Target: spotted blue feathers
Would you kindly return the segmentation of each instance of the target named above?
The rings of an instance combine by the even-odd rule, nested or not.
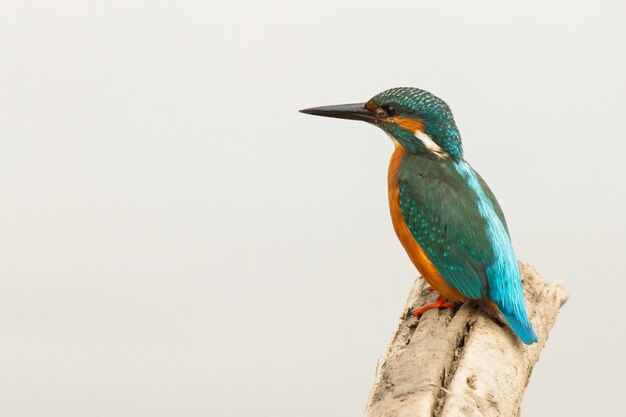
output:
[[[506,322],[524,343],[530,344],[537,340],[527,316],[519,269],[501,208],[486,184],[464,159],[435,159],[426,154],[406,154],[398,171],[400,194],[400,206],[403,218],[413,236],[429,257],[447,284],[468,298],[485,302],[492,301]]]
[[[463,157],[461,137],[449,107],[443,100],[425,90],[409,87],[401,87],[387,90],[373,97],[370,101],[377,105],[392,105],[398,110],[400,115],[420,120],[424,123],[424,132],[432,138],[441,148],[454,157]],[[424,145],[413,136],[414,132],[405,131],[399,126],[393,123],[380,122],[381,127],[401,142],[406,149],[414,153],[424,149]]]

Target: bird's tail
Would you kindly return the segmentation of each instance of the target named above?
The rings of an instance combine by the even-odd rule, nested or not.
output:
[[[522,342],[529,345],[538,341],[537,337],[527,316],[525,309],[518,310],[517,312],[509,312],[496,306],[497,309],[500,315]]]

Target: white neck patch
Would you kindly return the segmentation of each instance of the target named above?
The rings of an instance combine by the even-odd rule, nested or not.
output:
[[[438,156],[443,158],[451,156],[439,146],[429,135],[422,131],[418,130],[414,132],[414,136],[423,143],[423,144],[428,150],[432,152]]]

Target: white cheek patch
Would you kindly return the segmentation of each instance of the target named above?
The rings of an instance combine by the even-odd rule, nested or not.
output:
[[[435,142],[433,140],[429,135],[422,131],[418,130],[414,132],[414,136],[421,141],[426,148],[437,155],[441,157],[449,157],[449,154],[445,151]]]

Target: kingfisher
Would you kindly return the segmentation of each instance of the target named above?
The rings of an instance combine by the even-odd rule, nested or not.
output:
[[[383,91],[364,103],[325,106],[303,109],[302,113],[320,116],[364,121],[380,128],[389,135],[395,147],[388,167],[388,198],[393,227],[409,258],[434,291],[440,293],[437,301],[416,310],[412,315],[419,316],[429,309],[453,307],[453,302],[462,303],[474,300],[487,310],[502,319],[524,344],[537,343],[537,337],[528,319],[518,262],[513,248],[504,214],[493,193],[481,177],[464,158],[461,137],[449,106],[440,98],[422,89],[401,87]]]

